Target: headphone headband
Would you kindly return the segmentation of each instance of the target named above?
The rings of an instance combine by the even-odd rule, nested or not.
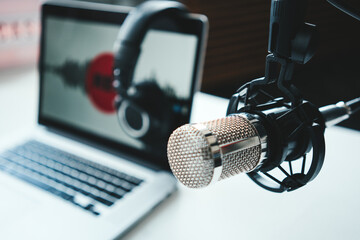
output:
[[[132,45],[140,45],[148,29],[149,25],[153,20],[154,18],[174,12],[174,13],[179,12],[187,12],[187,8],[182,4],[178,2],[172,1],[149,1],[140,5],[131,11],[125,20],[119,32],[116,42],[120,44],[121,42],[125,42]]]
[[[143,40],[151,22],[158,17],[173,13],[177,14],[186,13],[187,9],[183,4],[173,1],[148,1],[133,9],[126,18],[121,27],[114,45],[115,58],[114,67],[114,77],[122,86],[122,88],[128,88],[131,83],[135,66],[140,52],[140,46]]]

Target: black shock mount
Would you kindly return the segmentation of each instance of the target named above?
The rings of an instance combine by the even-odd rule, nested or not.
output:
[[[267,146],[265,150],[266,154],[260,165],[253,171],[247,174],[251,179],[260,186],[268,190],[275,192],[291,191],[303,186],[316,177],[322,166],[325,153],[324,133],[325,125],[323,117],[316,106],[304,100],[300,92],[293,84],[294,63],[304,64],[310,60],[315,53],[317,37],[315,25],[304,23],[305,12],[307,4],[306,0],[272,0],[271,7],[270,22],[269,45],[268,49],[270,53],[266,58],[265,76],[251,81],[241,86],[231,98],[227,110],[227,114],[249,113],[257,116],[266,129],[267,134],[266,138]],[[312,151],[312,160],[307,159],[307,155]]]

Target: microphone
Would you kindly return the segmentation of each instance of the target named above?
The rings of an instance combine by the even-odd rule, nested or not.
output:
[[[211,121],[195,124],[186,124],[176,129],[169,138],[167,151],[170,168],[177,179],[186,186],[192,188],[197,188],[204,187],[214,182],[237,174],[243,172],[249,172],[256,168],[261,162],[261,153],[266,147],[266,137],[262,138],[259,132],[266,133],[259,129],[263,126],[258,123],[252,115],[238,114]]]
[[[274,133],[273,126],[269,125],[264,119],[264,117],[257,114],[243,112],[218,119],[201,123],[189,124],[184,125],[176,129],[171,135],[168,142],[167,153],[170,167],[175,177],[184,185],[190,188],[202,188],[221,180],[242,173],[247,173],[261,169],[265,165],[280,165],[281,162],[277,163],[268,162],[275,159],[269,157],[270,153],[275,151],[277,138]],[[327,127],[334,125],[348,118],[352,114],[360,110],[360,97],[345,103],[342,102],[332,105],[321,107],[319,111]],[[312,139],[303,132],[294,139],[285,145],[277,144],[282,148],[287,148],[285,159],[289,161],[299,158],[311,150],[311,145]],[[287,111],[279,107],[268,110],[267,115],[283,115]],[[279,132],[285,132],[288,127],[289,123],[285,122]],[[297,122],[293,128],[298,129],[301,123]]]

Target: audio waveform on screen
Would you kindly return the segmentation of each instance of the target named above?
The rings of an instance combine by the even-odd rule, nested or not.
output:
[[[84,94],[88,93],[87,92],[86,87],[86,77],[89,65],[92,60],[87,60],[82,63],[74,60],[66,60],[63,64],[59,65],[44,65],[44,71],[50,73],[57,75],[62,82],[63,82],[64,86],[72,88],[81,88]],[[168,84],[162,87],[159,86],[167,97],[174,100],[179,101],[188,101],[188,99],[177,96],[176,90]],[[157,84],[157,79],[156,75],[153,71],[150,75],[140,82],[149,82]],[[97,86],[103,85],[105,89],[109,87],[109,83],[101,83],[103,78],[96,74],[96,78],[93,79]],[[165,82],[171,82],[170,80]]]
[[[45,65],[45,72],[49,72],[54,74],[58,76],[61,81],[63,82],[64,86],[73,88],[77,88],[78,87],[82,89],[84,93],[86,93],[85,88],[85,80],[87,69],[87,67],[90,62],[90,60],[85,61],[84,63],[80,63],[76,61],[72,60],[66,60],[63,64],[58,66],[50,65]]]

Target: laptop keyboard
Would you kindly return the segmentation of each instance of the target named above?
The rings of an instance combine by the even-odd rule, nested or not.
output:
[[[0,169],[31,184],[36,186],[68,201],[96,215],[100,215],[101,209],[112,206],[118,200],[122,198],[143,182],[143,180],[93,162],[36,141],[29,141],[24,144],[0,154]]]

